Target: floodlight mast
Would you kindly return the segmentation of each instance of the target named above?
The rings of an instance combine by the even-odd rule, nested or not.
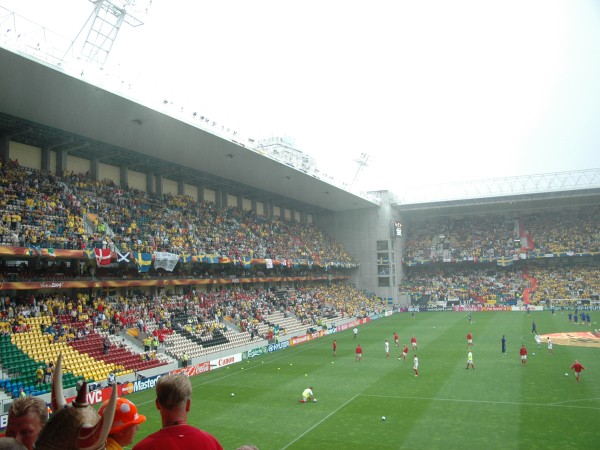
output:
[[[358,168],[357,170],[350,186],[353,186],[356,182],[360,174],[365,167],[368,166],[369,158],[370,160],[370,155],[369,155],[365,153],[361,153],[359,157],[353,161],[358,164]]]
[[[94,62],[100,66],[104,65],[109,55],[123,22],[135,28],[144,24],[140,18],[146,15],[152,0],[141,1],[131,0],[122,0],[118,1],[108,0],[88,0],[96,6],[93,11],[73,42],[67,51],[67,55],[75,45],[81,46],[78,57],[86,62]],[[81,38],[87,29],[87,35],[83,43]]]

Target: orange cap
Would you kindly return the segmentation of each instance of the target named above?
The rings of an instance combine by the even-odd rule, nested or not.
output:
[[[118,398],[116,410],[112,426],[109,434],[115,434],[120,432],[130,426],[140,424],[146,421],[146,417],[138,413],[137,407],[130,401],[124,398]],[[104,416],[104,411],[110,401],[104,401],[98,412],[100,416]]]

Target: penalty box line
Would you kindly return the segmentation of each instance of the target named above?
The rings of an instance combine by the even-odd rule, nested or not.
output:
[[[357,396],[371,397],[392,399],[411,400],[423,400],[445,402],[470,403],[503,405],[526,406],[540,406],[545,407],[568,408],[587,409],[600,410],[600,407],[576,405],[568,405],[563,402],[551,403],[542,403],[520,402],[485,400],[463,399],[442,398],[432,397],[397,396],[368,394],[358,394]],[[575,401],[585,401],[590,399],[582,399],[580,400],[572,400]]]
[[[360,394],[357,394],[351,398],[334,410],[305,431],[297,437],[282,448],[282,450],[286,449],[302,438],[333,415],[360,396]]]

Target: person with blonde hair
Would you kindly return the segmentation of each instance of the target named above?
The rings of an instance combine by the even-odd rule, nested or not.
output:
[[[132,450],[163,450],[167,449],[190,450],[200,449],[211,450],[222,450],[222,447],[215,437],[208,433],[192,426],[187,423],[187,417],[191,407],[192,387],[189,379],[185,374],[179,373],[172,375],[166,375],[159,378],[156,384],[156,397],[155,404],[161,416],[162,428],[144,439],[134,446]]]
[[[24,445],[28,450],[32,450],[35,442],[40,432],[45,425],[48,419],[48,409],[46,403],[38,397],[21,397],[14,400],[14,402],[10,405],[8,413],[8,421],[5,435],[14,439]]]

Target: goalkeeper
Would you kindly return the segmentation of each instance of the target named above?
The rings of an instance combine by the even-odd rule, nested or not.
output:
[[[313,391],[313,387],[312,386],[310,387],[305,389],[302,394],[302,399],[298,401],[301,403],[305,403],[309,401],[316,401]]]

